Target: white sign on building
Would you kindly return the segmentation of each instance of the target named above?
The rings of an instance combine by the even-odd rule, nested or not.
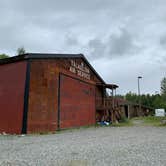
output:
[[[79,63],[74,60],[71,60],[71,65],[69,70],[73,73],[77,74],[79,76],[87,79],[90,80],[90,71],[83,62]]]
[[[165,115],[165,110],[163,109],[155,109],[155,116],[160,117],[164,117]]]

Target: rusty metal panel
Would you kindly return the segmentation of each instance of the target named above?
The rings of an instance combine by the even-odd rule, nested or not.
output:
[[[66,123],[60,127],[64,128],[73,127],[87,125],[95,123],[95,83],[99,82],[92,71],[90,71],[90,81],[82,76],[80,76],[76,73],[70,72],[71,63],[71,59],[61,59],[52,60],[47,59],[39,60],[32,60],[31,64],[30,79],[29,103],[28,110],[28,114],[27,133],[39,132],[56,131],[58,128],[58,96],[59,74],[62,73],[69,76],[68,82],[69,80],[68,84],[63,84],[63,80],[60,84],[62,84],[60,91],[62,98],[62,103],[64,103],[63,108],[61,108],[65,110],[70,108],[72,114],[65,113],[67,112],[62,113],[61,117],[66,118],[71,118],[62,122]],[[74,94],[73,90],[72,92],[68,91],[72,88],[79,93]],[[82,59],[77,59],[76,62],[81,65]],[[67,102],[71,102],[68,108],[66,104],[65,105],[67,99]],[[72,117],[76,117],[76,120],[73,122],[71,121]],[[71,95],[74,99],[68,100]],[[88,72],[86,68],[82,71]],[[78,114],[76,114],[75,111],[81,112]],[[90,92],[90,95],[85,94]],[[71,77],[76,78],[74,79],[70,78]],[[65,93],[64,96],[63,98],[63,93]],[[81,82],[77,80],[82,80]],[[88,88],[90,90],[87,92]],[[79,102],[82,101],[82,103]]]
[[[65,75],[61,75],[60,80],[60,129],[89,125],[95,124],[95,87],[92,85],[70,77]]]
[[[29,99],[28,118],[27,129],[27,133],[32,133],[37,132],[37,133],[41,132],[56,131],[57,127],[57,98],[58,94],[57,90],[58,80],[55,61],[46,60],[44,61],[39,60],[35,61],[31,61],[30,77],[30,84]]]
[[[57,61],[57,65],[60,69],[62,72],[62,70],[68,72],[70,74],[75,75],[73,76],[78,77],[83,80],[87,82],[89,82],[102,83],[101,80],[99,80],[93,71],[87,66],[86,62],[85,62],[80,58],[74,59],[76,58],[69,58],[67,59],[58,59]]]
[[[23,61],[22,62],[10,63],[11,64],[0,65],[0,133],[3,132],[14,134],[21,134],[22,124],[23,113],[24,97],[25,83],[27,62]]]

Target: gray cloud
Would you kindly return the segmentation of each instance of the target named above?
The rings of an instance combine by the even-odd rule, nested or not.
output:
[[[165,69],[158,66],[157,65],[165,66],[164,62],[166,44],[165,29],[166,24],[165,20],[166,10],[166,0],[122,0],[84,0],[72,0],[68,1],[64,0],[50,0],[46,1],[36,0],[30,0],[26,1],[18,0],[0,0],[0,14],[1,18],[0,27],[0,52],[14,55],[18,47],[23,46],[29,52],[54,52],[83,53],[88,56],[89,60],[95,66],[97,71],[102,74],[107,81],[116,83],[116,80],[124,89],[134,90],[133,82],[131,81],[139,72],[139,65],[142,72],[145,72],[147,78],[151,78],[150,80],[155,82],[160,78],[157,76],[151,77],[151,71],[154,71],[155,66],[157,75],[164,75]],[[147,88],[150,92],[154,92],[158,85],[157,84]],[[143,62],[136,67],[131,64],[136,61]],[[105,65],[101,66],[95,64],[100,63],[106,64],[104,63],[108,62],[106,70]],[[120,72],[119,67],[124,69],[124,72]],[[124,74],[129,76],[124,78]],[[150,65],[149,66],[148,70],[146,65]],[[132,63],[129,62],[132,58]],[[110,70],[110,73],[105,72]],[[148,63],[150,61],[152,65]]]
[[[6,0],[2,0],[0,3],[2,7],[8,6],[13,9],[16,10],[16,9],[20,9],[19,12],[28,13],[32,12],[32,14],[47,13],[49,13],[53,11],[56,12],[71,12],[75,11],[79,12],[83,11],[98,11],[108,9],[112,5],[116,6],[119,4],[120,0],[117,0],[117,2],[113,0],[102,0],[104,1],[99,0],[87,1],[75,0],[71,0],[67,2],[66,0],[60,0],[62,1],[57,0],[53,0],[43,1],[42,2],[39,0],[32,1],[32,0],[27,1],[17,0],[12,1]]]
[[[118,33],[110,34],[112,35],[107,34],[108,36],[103,42],[102,39],[98,38],[91,39],[88,43],[88,47],[90,51],[91,57],[93,59],[106,57],[104,58],[116,58],[120,56],[125,56],[129,57],[130,55],[134,55],[135,53],[140,51],[140,50],[139,46],[136,45],[132,35],[124,28],[119,28],[119,32]]]
[[[163,45],[166,49],[166,36],[162,36],[160,39],[160,43],[162,47]]]
[[[136,52],[137,47],[134,43],[133,37],[131,35],[126,29],[122,28],[120,28],[120,34],[116,35],[111,35],[110,38],[108,45],[110,45],[110,48],[109,53],[112,55],[122,56],[123,55],[134,53],[135,50]]]
[[[67,35],[66,36],[66,41],[65,41],[68,46],[75,46],[79,45],[79,43],[78,39],[74,36],[70,34],[69,34]]]
[[[91,52],[89,53],[92,55],[90,55],[93,59],[96,58],[94,59],[98,58],[102,58],[105,54],[106,44],[99,39],[97,38],[90,40],[88,44],[89,48]]]

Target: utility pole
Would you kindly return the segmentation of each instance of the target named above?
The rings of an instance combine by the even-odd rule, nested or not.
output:
[[[138,76],[138,91],[139,103],[139,112],[141,112],[141,102],[140,89],[140,79],[142,79],[142,77],[140,76]]]

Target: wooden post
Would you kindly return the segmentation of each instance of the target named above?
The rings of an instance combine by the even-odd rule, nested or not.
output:
[[[130,105],[128,103],[128,119],[130,119]]]
[[[111,116],[112,114],[111,120],[112,118],[112,123],[116,122],[115,121],[115,117],[114,104],[114,92],[112,87],[112,112]]]

